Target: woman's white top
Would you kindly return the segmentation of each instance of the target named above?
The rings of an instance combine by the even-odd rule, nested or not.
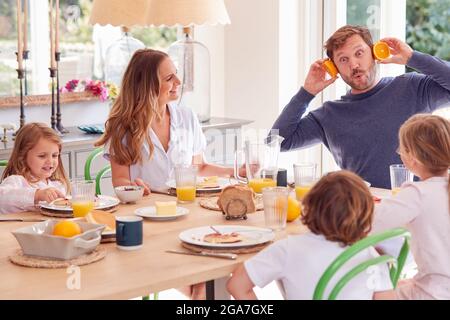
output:
[[[150,151],[148,144],[145,141],[141,148],[142,162],[130,165],[130,176],[132,182],[138,177],[148,184],[152,190],[162,192],[167,191],[168,188],[166,184],[169,180],[174,179],[174,167],[180,164],[187,165],[192,164],[192,157],[203,153],[206,148],[206,139],[201,128],[197,117],[191,109],[173,104],[168,104],[170,116],[170,139],[167,152],[164,149],[159,139],[152,129],[153,128],[149,128],[149,136],[154,146],[153,155],[149,159]],[[109,142],[105,146],[105,158],[109,160],[109,156],[112,152]],[[125,139],[122,143],[126,144]]]
[[[397,194],[391,198],[383,199],[381,203],[375,207],[375,213],[372,234],[396,227],[405,227],[411,232],[411,250],[417,265],[418,272],[414,278],[415,285],[436,299],[450,299],[450,216],[448,186],[448,177],[433,177],[426,180],[418,182],[405,183]]]
[[[35,210],[35,206],[34,201],[35,193],[38,189],[57,188],[61,193],[66,194],[66,190],[64,184],[59,181],[54,181],[48,180],[47,182],[41,181],[34,183],[30,183],[22,175],[12,175],[5,178],[0,185],[0,214],[7,213],[12,213]]]
[[[253,284],[259,287],[263,287],[275,280],[280,281],[284,290],[284,297],[289,300],[311,300],[316,286],[325,270],[341,253],[349,247],[343,247],[337,242],[329,241],[323,236],[310,233],[295,235],[276,242],[245,262],[244,266]],[[345,286],[337,297],[339,299],[372,299],[373,292],[393,289],[389,277],[389,273],[386,264],[381,264],[369,268],[354,278]],[[326,299],[338,280],[355,266],[378,255],[374,249],[371,247],[360,252],[341,267],[330,281],[324,292],[323,298]]]

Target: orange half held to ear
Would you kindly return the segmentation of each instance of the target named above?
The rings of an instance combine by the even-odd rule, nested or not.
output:
[[[334,78],[337,76],[338,72],[338,71],[334,63],[329,59],[328,59],[323,62],[322,66],[331,77]]]
[[[389,47],[387,43],[380,41],[373,45],[373,53],[375,58],[380,61],[386,59],[391,55]]]

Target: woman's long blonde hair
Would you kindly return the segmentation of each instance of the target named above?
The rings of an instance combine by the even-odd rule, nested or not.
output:
[[[409,154],[419,162],[433,175],[439,175],[447,171],[447,173],[450,166],[450,121],[440,116],[427,114],[417,114],[406,121],[401,127],[399,133],[400,146],[403,151]],[[448,189],[450,200],[450,178]]]
[[[59,152],[58,161],[58,167],[49,179],[54,181],[57,180],[64,184],[67,191],[69,191],[70,187],[69,181],[66,175],[63,164],[61,160],[62,141],[55,131],[42,123],[28,123],[19,130],[16,136],[14,147],[2,176],[2,180],[11,175],[22,175],[28,182],[33,183],[39,182],[36,178],[31,175],[31,171],[26,162],[28,152],[37,144],[40,139],[44,139],[49,141],[58,145]]]
[[[135,52],[128,65],[123,77],[120,93],[113,106],[105,125],[105,132],[95,146],[101,146],[105,144],[109,141],[111,157],[120,165],[131,165],[142,161],[142,156],[140,150],[145,140],[149,146],[150,150],[150,158],[153,153],[154,147],[148,134],[148,130],[152,122],[160,117],[157,112],[160,89],[160,78],[158,70],[162,61],[169,56],[165,53],[160,51],[149,49],[142,49]],[[126,144],[122,144],[125,137]]]

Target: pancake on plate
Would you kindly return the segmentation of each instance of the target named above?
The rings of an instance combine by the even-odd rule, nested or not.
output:
[[[62,198],[58,198],[50,203],[51,205],[59,207],[64,207],[71,206],[71,203],[69,199]]]
[[[213,243],[234,243],[239,242],[243,240],[243,238],[239,233],[233,232],[231,233],[223,234],[217,233],[213,233],[205,235],[203,239],[204,242]]]
[[[58,198],[49,204],[58,207],[63,207],[61,208],[67,207],[71,207],[71,201],[70,199],[62,198]],[[100,199],[96,197],[95,196],[94,202],[94,206],[98,206]]]

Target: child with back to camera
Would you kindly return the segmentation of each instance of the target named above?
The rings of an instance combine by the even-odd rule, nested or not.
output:
[[[247,261],[236,269],[227,285],[229,292],[237,299],[257,299],[253,290],[254,286],[263,287],[275,280],[280,281],[286,299],[298,299],[305,300],[312,299],[315,288],[324,271],[337,257],[351,245],[367,236],[371,228],[374,206],[373,200],[368,188],[360,177],[348,171],[340,171],[327,174],[318,181],[307,195],[303,201],[304,207],[302,221],[311,231],[300,235],[292,235],[285,239],[276,242]],[[392,288],[386,264],[378,267],[379,275],[375,288],[369,286],[370,274],[363,272],[350,281],[339,294],[338,299],[372,299],[375,292],[388,290]],[[378,255],[373,248],[369,248],[359,253],[344,265],[332,279],[325,292],[327,297],[339,278],[357,265]]]
[[[411,232],[411,248],[417,267],[418,272],[413,279],[400,282],[396,290],[385,294],[378,294],[376,298],[385,299],[450,299],[450,213],[449,204],[450,185],[449,180],[450,152],[450,121],[435,115],[419,114],[412,117],[401,126],[399,133],[400,146],[398,152],[403,162],[407,168],[420,178],[419,182],[406,182],[394,197],[385,199],[375,208],[373,231],[377,232],[396,227],[405,227]]]

